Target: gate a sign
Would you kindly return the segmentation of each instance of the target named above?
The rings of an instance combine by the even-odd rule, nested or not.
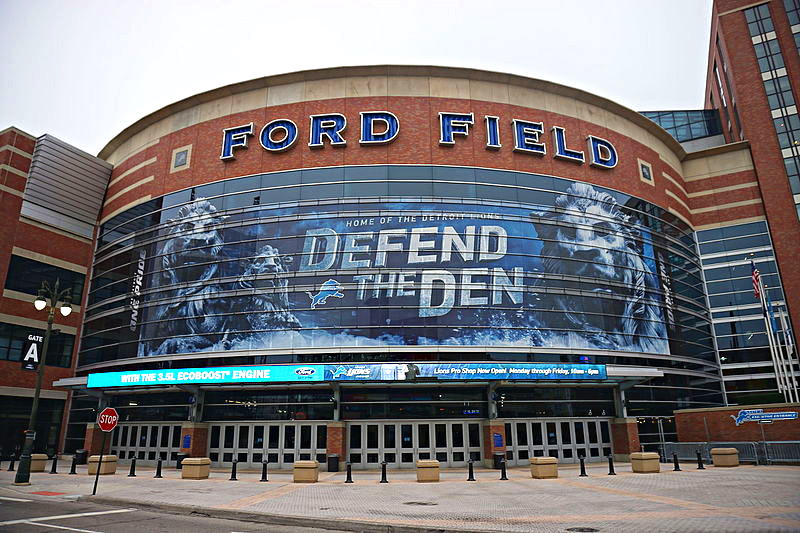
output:
[[[101,430],[105,432],[109,432],[113,430],[116,426],[119,419],[119,416],[117,412],[114,408],[107,407],[99,414],[98,418],[97,423]]]
[[[42,350],[43,336],[31,334],[32,335],[28,335],[27,340],[23,347],[22,368],[24,370],[37,371],[40,363],[42,354]]]

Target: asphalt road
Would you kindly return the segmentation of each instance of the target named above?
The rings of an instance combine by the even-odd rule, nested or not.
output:
[[[162,532],[177,533],[269,532],[304,533],[336,533],[331,530],[254,523],[220,519],[191,515],[179,515],[140,510],[130,507],[122,508],[85,502],[57,500],[29,500],[15,496],[11,497],[4,494],[0,496],[0,533],[40,533],[53,532],[112,533],[158,533]]]

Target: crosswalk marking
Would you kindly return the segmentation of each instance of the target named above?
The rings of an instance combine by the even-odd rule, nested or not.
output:
[[[13,520],[0,522],[0,526],[12,525],[17,524],[35,522],[42,522],[46,521],[66,519],[82,517],[121,513],[136,511],[138,509],[129,508],[127,509],[118,509],[106,511],[98,511],[61,515],[57,515]]]

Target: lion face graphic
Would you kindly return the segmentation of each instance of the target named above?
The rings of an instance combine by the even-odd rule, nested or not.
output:
[[[584,278],[584,282],[595,282],[594,298],[584,292],[581,297],[567,292],[547,295],[544,309],[558,312],[541,314],[540,319],[549,327],[574,331],[571,335],[582,336],[586,342],[599,348],[616,349],[628,347],[645,351],[664,353],[667,349],[666,332],[660,307],[650,299],[657,285],[654,273],[645,259],[640,233],[631,218],[622,211],[613,197],[586,184],[573,184],[566,194],[557,197],[554,208],[535,217],[534,224],[538,234],[543,240],[542,254],[545,286],[547,277],[554,275],[566,275]]]
[[[255,257],[239,263],[241,269],[235,282],[223,284],[220,279],[238,275],[234,272],[222,272],[220,265],[226,263],[223,237],[219,228],[225,218],[217,213],[216,208],[206,200],[199,200],[180,208],[159,251],[161,271],[158,277],[158,286],[171,288],[162,292],[158,297],[170,297],[170,303],[154,307],[152,325],[148,326],[147,336],[156,340],[140,343],[140,356],[195,352],[206,349],[227,349],[256,330],[296,329],[300,327],[299,320],[289,311],[288,280],[280,275],[287,272],[285,265],[289,260],[281,257],[277,249],[269,245],[263,246]]]
[[[278,249],[270,245],[264,245],[259,251],[254,259],[250,262],[237,282],[237,286],[242,289],[251,289],[255,291],[253,297],[246,301],[241,301],[241,309],[251,312],[247,315],[250,327],[254,330],[295,329],[301,327],[298,319],[289,311],[288,286],[288,281],[286,277],[281,275],[289,272],[285,265],[291,261],[291,257],[282,257],[279,253]]]

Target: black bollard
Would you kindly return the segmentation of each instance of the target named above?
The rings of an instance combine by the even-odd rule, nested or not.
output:
[[[501,475],[500,480],[508,480],[508,478],[506,474],[506,462],[505,458],[503,458],[500,463],[501,469]]]
[[[136,477],[136,472],[135,474],[136,468],[136,457],[132,458],[129,473],[127,477]]]
[[[613,455],[609,453],[608,458],[608,462],[609,470],[608,475],[616,475],[614,467],[613,459]]]
[[[231,481],[238,481],[237,478],[237,465],[238,461],[234,458],[232,462],[231,477],[228,479]]]
[[[697,469],[705,469],[701,453],[699,450],[696,450],[697,462]]]
[[[346,462],[346,478],[345,483],[353,483],[352,474],[352,466],[350,462]]]
[[[51,469],[49,473],[52,474],[57,474],[57,468],[58,454],[54,453],[53,457],[53,461]]]
[[[71,475],[75,475],[77,474],[76,470],[77,462],[77,456],[73,453],[71,465],[69,473]]]
[[[388,483],[387,476],[386,468],[387,464],[386,461],[382,461],[381,464],[381,478],[380,483]]]
[[[583,455],[579,455],[580,469],[580,473],[579,477],[588,477],[585,466],[585,459]]]
[[[268,482],[268,462],[269,461],[265,460],[262,463],[262,475],[260,481],[261,482]]]
[[[673,452],[672,456],[674,468],[673,471],[681,471],[681,467],[680,469],[677,453],[678,452]]]
[[[162,460],[160,457],[157,462],[156,472],[155,473],[154,478],[162,478]]]
[[[12,454],[9,466],[7,470],[7,471],[11,472],[15,471],[15,458]]]
[[[468,462],[468,476],[467,481],[476,481],[474,477],[474,469],[473,464],[474,462],[471,458]]]

